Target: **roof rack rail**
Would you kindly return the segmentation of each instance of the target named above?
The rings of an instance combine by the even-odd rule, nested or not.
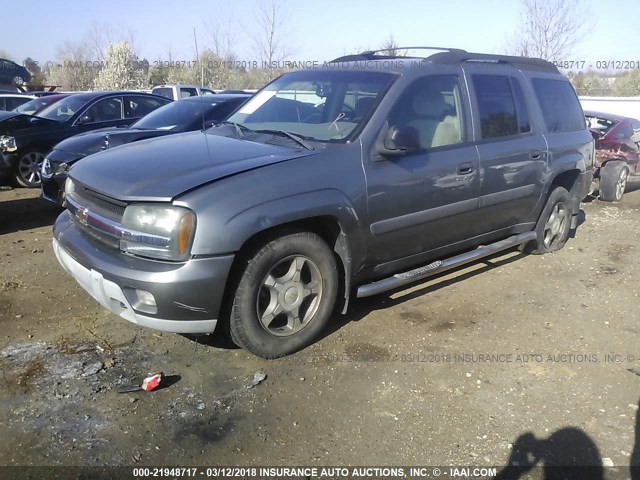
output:
[[[487,63],[508,64],[519,67],[532,68],[543,71],[549,71],[557,73],[558,69],[554,64],[546,60],[539,58],[534,58],[517,56],[499,55],[478,53],[462,52],[446,52],[438,53],[428,57],[429,62],[440,64],[446,64],[468,62]]]
[[[381,52],[388,52],[388,49],[373,50],[367,51],[357,54],[348,55],[337,58],[328,63],[346,62],[368,60],[382,60],[406,58],[411,59],[419,59],[438,64],[454,64],[468,62],[507,64],[522,68],[559,73],[557,67],[551,62],[538,58],[478,53],[468,52],[462,49],[453,48],[420,46],[418,47],[397,47],[396,50],[439,50],[441,51],[425,57],[408,56],[406,57],[395,55],[376,55]]]
[[[415,57],[411,56],[407,57],[396,55],[376,55],[376,54],[389,51],[389,49],[379,49],[377,50],[370,50],[355,54],[347,55],[333,59],[328,63],[344,62],[375,59],[378,60],[382,60],[404,58],[423,58],[421,57]],[[452,52],[463,54],[467,53],[465,50],[453,48],[428,46],[416,46],[414,47],[397,47],[393,49],[397,51],[410,50],[438,50],[446,52]]]

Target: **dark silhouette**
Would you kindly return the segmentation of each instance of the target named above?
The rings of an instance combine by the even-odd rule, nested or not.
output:
[[[568,479],[593,480],[604,480],[604,472],[601,455],[596,445],[590,437],[581,430],[576,428],[565,428],[555,432],[546,439],[537,439],[531,431],[523,434],[516,440],[508,464],[495,478],[502,480],[515,480],[521,478],[535,467],[539,465],[543,470],[545,480]]]

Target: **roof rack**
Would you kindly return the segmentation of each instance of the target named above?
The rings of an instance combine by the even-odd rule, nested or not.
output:
[[[386,49],[370,50],[355,54],[348,55],[336,58],[329,63],[345,62],[367,60],[383,60],[403,58],[429,58],[427,57],[421,57],[393,55],[375,55],[381,52],[388,52],[389,48]],[[393,50],[438,50],[448,52],[468,53],[464,50],[444,47],[420,46],[416,47],[398,47]]]
[[[368,60],[411,59],[419,58],[425,61],[438,64],[456,64],[465,62],[476,63],[484,63],[507,64],[522,68],[558,73],[557,67],[551,62],[538,58],[477,53],[468,52],[462,49],[438,47],[431,47],[424,46],[420,47],[398,47],[394,50],[441,50],[431,55],[424,57],[389,55],[377,55],[377,53],[384,52],[388,52],[388,49],[372,50],[363,52],[359,54],[349,55],[336,58],[328,63],[346,62]]]

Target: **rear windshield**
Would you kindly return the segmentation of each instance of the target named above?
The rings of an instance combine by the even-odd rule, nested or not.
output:
[[[572,86],[569,81],[534,78],[532,84],[543,114],[546,127],[549,133],[553,133],[583,130],[586,126],[585,119],[577,96]]]

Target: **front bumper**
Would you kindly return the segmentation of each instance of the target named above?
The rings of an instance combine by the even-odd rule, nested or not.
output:
[[[13,170],[16,160],[17,162],[17,158],[15,155],[4,153],[0,153],[0,176],[2,177],[9,176]]]
[[[44,173],[41,173],[41,192],[40,197],[53,203],[63,206],[64,197],[63,196],[65,183],[67,176],[66,174],[61,174],[45,177]]]
[[[110,311],[135,324],[164,331],[179,333],[210,333],[214,331],[221,308],[227,279],[234,257],[230,255],[192,259],[183,263],[172,263],[138,258],[108,247],[84,233],[71,217],[70,212],[65,211],[58,218],[54,226],[53,248],[59,262],[93,298]],[[150,314],[140,310],[136,305],[135,289],[144,290],[151,293],[156,300],[157,312]]]

